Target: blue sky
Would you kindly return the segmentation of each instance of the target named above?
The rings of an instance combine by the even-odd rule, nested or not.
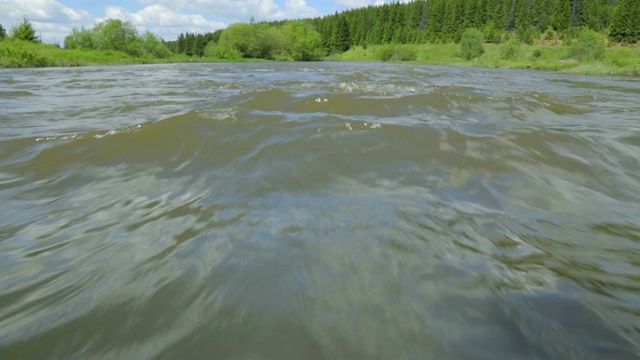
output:
[[[247,21],[253,16],[257,21],[301,18],[319,16],[351,8],[383,3],[391,0],[174,0],[30,0],[0,0],[0,23],[8,30],[25,16],[32,22],[44,42],[51,43],[56,42],[63,43],[65,37],[73,27],[91,27],[96,23],[108,18],[117,18],[130,21],[141,31],[149,30],[160,35],[167,40],[174,40],[178,34],[186,31],[202,33],[223,28],[234,22]]]

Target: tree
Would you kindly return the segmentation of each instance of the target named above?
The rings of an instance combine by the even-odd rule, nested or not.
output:
[[[553,20],[553,25],[556,31],[564,31],[568,29],[570,25],[571,11],[571,0],[558,0],[554,13]],[[636,1],[638,0],[631,0]]]
[[[611,27],[610,37],[613,41],[620,42],[634,43],[635,42],[640,41],[640,1],[636,0],[621,0],[616,10]]]
[[[141,49],[141,45],[138,38],[138,34],[136,29],[131,22],[128,21],[124,22],[118,19],[108,19],[96,25],[93,30],[94,36],[95,48],[103,50],[111,50],[122,51],[134,56],[138,55]]]
[[[142,43],[142,47],[146,53],[155,57],[160,58],[164,58],[169,56],[170,52],[163,42],[163,39],[159,36],[149,31],[147,31],[139,37]]]
[[[571,48],[571,55],[580,61],[586,60],[587,61],[601,60],[605,57],[606,45],[604,39],[604,37],[595,31],[585,28],[580,31],[578,36],[578,40]]]
[[[336,30],[335,43],[335,47],[337,51],[344,52],[350,49],[351,43],[351,38],[349,30],[349,26],[345,16],[341,16],[338,21],[338,24]]]
[[[0,41],[2,41],[5,37],[6,39],[6,32],[2,25],[0,23]]]
[[[285,26],[286,40],[286,49],[294,60],[299,61],[315,61],[320,60],[322,52],[321,46],[322,44],[322,39],[320,34],[315,30],[311,24],[303,21],[294,21],[289,23]]]
[[[467,60],[471,60],[480,57],[484,52],[483,44],[484,40],[484,34],[480,31],[473,28],[468,28],[462,35],[461,42],[461,46],[462,56]]]
[[[16,25],[12,28],[11,35],[12,38],[31,42],[40,42],[39,37],[36,36],[36,32],[34,28],[27,18],[28,17],[24,16],[22,22]]]
[[[79,30],[75,27],[73,27],[71,33],[65,38],[64,43],[65,48],[70,49],[94,49],[95,47],[93,39],[93,33],[90,29],[85,29],[84,27]]]
[[[238,53],[245,58],[262,58],[266,59],[271,58],[272,43],[268,37],[268,25],[264,23],[257,24],[241,23],[236,23],[228,27],[221,35],[219,43],[220,49],[231,50],[230,54]]]

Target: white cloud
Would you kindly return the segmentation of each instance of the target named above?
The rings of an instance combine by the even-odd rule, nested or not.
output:
[[[24,15],[27,17],[37,31],[37,35],[41,37],[44,42],[52,43],[56,41],[62,44],[65,36],[69,34],[73,26],[79,27],[86,24],[93,24],[93,17],[86,11],[69,8],[54,0],[0,0],[0,23],[9,31],[11,27],[21,21]]]
[[[333,0],[332,2],[336,3],[336,4],[350,8],[366,7],[372,3],[368,0]]]
[[[92,17],[87,11],[71,9],[54,0],[0,0],[0,21],[10,21],[14,22],[20,20],[23,16],[27,16],[30,20],[42,23],[67,23],[65,24],[87,21],[91,21]]]
[[[198,14],[190,14],[180,13],[170,9],[163,5],[157,4],[148,6],[136,12],[132,12],[120,7],[107,7],[105,11],[105,18],[97,20],[102,21],[108,18],[115,18],[130,22],[134,25],[142,32],[148,30],[160,35],[167,40],[171,40],[176,39],[179,33],[188,32],[202,33],[214,31],[226,27],[226,23],[211,21]]]
[[[320,16],[320,12],[316,9],[309,6],[308,5],[305,0],[286,0],[284,4],[284,9],[280,9],[275,13],[268,16],[268,18],[273,19],[283,19],[306,18],[310,18]]]
[[[159,4],[171,9],[182,12],[186,11],[190,11],[215,17],[227,19],[231,22],[238,21],[247,21],[252,17],[259,21],[264,20],[307,17],[320,15],[317,9],[309,6],[305,0],[286,0],[283,5],[279,5],[273,0],[139,0],[140,3],[147,4]]]
[[[203,14],[224,18],[240,20],[245,20],[252,16],[256,18],[264,18],[278,11],[278,5],[272,0],[138,0],[143,4],[159,4],[178,11],[183,11],[187,10]]]
[[[394,2],[397,0],[377,0],[373,1],[369,0],[332,0],[333,3],[349,8],[357,8],[366,7],[372,5],[379,6],[388,3]],[[412,0],[400,0],[401,3],[407,3]]]

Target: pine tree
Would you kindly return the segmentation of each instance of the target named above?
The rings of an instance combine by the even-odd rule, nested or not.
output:
[[[184,34],[181,33],[178,38],[177,43],[177,52],[180,54],[184,53],[186,49],[185,44],[185,38]]]
[[[22,22],[16,25],[12,28],[11,35],[12,38],[32,42],[41,42],[37,35],[36,37],[36,32],[29,20],[24,16]]]
[[[554,16],[553,25],[556,31],[562,31],[566,30],[570,27],[571,7],[571,0],[557,0],[555,9],[554,10]]]
[[[640,40],[640,2],[637,0],[621,0],[616,10],[611,27],[610,35],[610,39],[617,42],[621,42],[634,43]]]
[[[349,30],[349,25],[346,19],[346,16],[340,16],[337,25],[336,29],[335,42],[335,48],[337,51],[344,52],[348,50],[351,46],[351,38]]]

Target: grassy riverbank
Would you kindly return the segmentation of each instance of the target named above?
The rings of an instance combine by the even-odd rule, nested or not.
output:
[[[640,47],[614,46],[606,48],[604,59],[596,61],[578,61],[573,58],[569,47],[558,45],[528,45],[522,44],[508,60],[504,60],[504,50],[505,44],[484,44],[485,53],[477,59],[469,61],[462,58],[460,52],[460,46],[453,44],[439,44],[437,45],[392,45],[370,46],[365,49],[361,47],[355,47],[344,53],[332,56],[329,60],[342,61],[386,61],[404,61],[422,64],[436,65],[473,66],[492,68],[532,69],[543,70],[553,70],[577,74],[594,75],[613,75],[640,76]]]
[[[189,57],[183,54],[162,58],[147,56],[134,57],[120,51],[100,50],[68,50],[52,45],[15,40],[0,41],[0,68],[21,68],[44,67],[67,67],[97,65],[116,65],[135,64],[168,63],[209,62],[228,62],[229,60],[210,58]],[[234,60],[238,61],[252,61],[250,60]]]
[[[378,45],[365,48],[357,46],[344,53],[327,57],[331,61],[399,61],[432,65],[471,66],[494,68],[503,68],[553,70],[577,74],[596,75],[615,75],[640,76],[640,47],[611,46],[606,49],[605,58],[597,61],[578,61],[572,58],[571,50],[568,46],[554,45],[520,45],[511,55],[508,60],[504,60],[504,45],[484,44],[485,52],[480,58],[469,61],[462,58],[460,54],[460,46],[455,44],[440,44],[436,45]],[[226,62],[230,60],[211,58],[189,57],[185,55],[175,55],[165,58],[157,58],[149,56],[134,57],[118,51],[80,50],[68,50],[52,45],[33,43],[15,40],[0,41],[0,67],[6,68],[105,65],[204,62]],[[261,61],[244,59],[235,61]]]

